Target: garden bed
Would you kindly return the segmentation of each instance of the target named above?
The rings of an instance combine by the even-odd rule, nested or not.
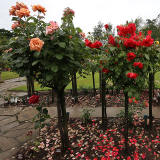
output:
[[[75,105],[84,106],[89,106],[94,108],[101,105],[100,99],[100,95],[98,91],[96,96],[93,96],[92,90],[83,90],[78,92],[78,103],[76,103],[75,104],[74,99],[71,94],[71,90],[70,92],[69,90],[65,92],[65,95],[66,107],[74,107]],[[110,90],[106,94],[106,105],[109,107],[123,107],[124,105],[124,96],[122,92],[118,93],[116,91]],[[36,93],[40,95],[40,99],[48,105],[48,106],[53,104],[52,101],[51,91],[40,91]],[[4,106],[7,107],[14,105],[21,106],[29,106],[27,96],[21,96],[23,97],[18,97],[18,99],[17,103],[10,103],[6,102],[2,107]],[[143,91],[138,102],[138,104],[140,104],[144,106],[145,103],[143,102],[148,102],[148,93],[147,91]],[[155,90],[155,95],[153,99],[153,106],[159,106],[160,104],[160,98],[157,93],[159,92],[159,90]],[[54,103],[56,102],[56,98],[54,94]],[[7,99],[7,96],[6,97]]]
[[[124,147],[124,126],[121,119],[117,118],[109,118],[108,123],[108,128],[104,132],[101,128],[101,120],[97,118],[96,119],[92,119],[91,123],[87,125],[87,126],[83,124],[81,120],[77,119],[70,119],[68,127],[69,132],[70,144],[71,144],[65,154],[61,153],[60,146],[60,135],[57,126],[57,121],[55,120],[52,121],[49,126],[41,130],[40,136],[37,140],[33,141],[22,147],[20,149],[16,155],[17,160],[21,159],[26,160],[87,160],[127,160],[160,160],[160,119],[155,119],[153,124],[153,128],[150,133],[148,129],[144,129],[144,125],[143,123],[139,126],[129,128],[129,151],[128,155],[125,154]]]

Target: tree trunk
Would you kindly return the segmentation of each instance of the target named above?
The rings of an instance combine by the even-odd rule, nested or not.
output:
[[[105,73],[101,72],[101,81],[102,79],[101,87],[101,95],[102,109],[102,125],[103,129],[106,129],[107,127],[107,120],[106,105],[106,97],[105,99],[106,95],[106,83],[105,79],[104,74]]]
[[[153,94],[152,96],[154,97],[155,84],[155,71],[153,74],[153,92],[152,90]]]
[[[28,97],[32,96],[31,95],[31,89],[29,77],[28,76],[26,77],[27,81],[27,87]]]
[[[125,97],[125,151],[127,155],[128,153],[128,124],[129,126],[128,117],[128,105],[129,107],[128,102],[128,93],[124,93]]]
[[[60,132],[61,139],[61,143],[62,151],[66,151],[66,150],[69,146],[68,128],[67,123],[67,116],[65,104],[64,89],[64,88],[62,89],[58,89],[56,90],[57,98],[57,104],[58,120],[58,125]]]
[[[102,71],[99,71],[99,85],[100,97],[100,103],[102,99],[101,90],[102,92]]]
[[[32,75],[31,80],[31,94],[33,95],[35,90],[34,87],[34,79]]]
[[[73,73],[72,82],[72,95],[74,98],[74,102],[77,103],[78,101],[78,96],[77,89],[77,85],[76,72]]]
[[[27,81],[27,87],[28,97],[32,96],[34,93],[34,78],[30,76],[28,76],[26,77]]]
[[[52,105],[54,102],[54,89],[52,87],[51,93],[52,101]]]
[[[3,82],[2,77],[2,72],[0,70],[0,83]]]
[[[95,73],[96,72],[92,71],[92,75],[93,85],[93,96],[97,95],[96,94],[95,81]]]
[[[153,89],[153,77],[154,77],[153,73],[150,73],[149,76],[149,126],[150,130],[152,127],[152,119],[153,121],[152,112],[152,103]]]

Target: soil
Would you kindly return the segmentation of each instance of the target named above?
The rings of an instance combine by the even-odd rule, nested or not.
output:
[[[144,122],[140,123],[139,126],[135,126],[131,125],[129,129],[129,147],[128,149],[129,151],[126,155],[124,141],[124,120],[117,118],[108,118],[108,124],[107,129],[103,130],[101,127],[101,119],[97,118],[98,119],[92,119],[89,124],[85,124],[79,119],[70,119],[68,126],[69,133],[70,145],[66,152],[62,152],[60,148],[60,137],[57,125],[57,120],[55,119],[51,122],[49,126],[46,127],[41,130],[40,137],[24,146],[19,150],[16,156],[18,160],[22,159],[25,160],[160,160],[160,119],[155,119],[152,130],[149,130],[147,126],[144,130]]]

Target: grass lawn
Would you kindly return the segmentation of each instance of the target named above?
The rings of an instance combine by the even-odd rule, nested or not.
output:
[[[79,77],[77,75],[77,81],[78,89],[84,89],[82,88],[91,89],[92,87],[92,78],[91,74],[89,75],[85,77],[87,78]],[[160,72],[157,72],[155,76],[155,86],[156,88],[160,88]],[[41,91],[48,90],[51,88],[43,87],[45,88],[41,88],[39,84],[36,81],[35,84],[35,90],[37,91]],[[11,89],[13,91],[27,91],[26,85],[22,86],[21,86]],[[95,83],[97,89],[99,86],[99,75],[97,72],[95,75]],[[66,89],[70,89],[72,88],[72,84],[70,83],[66,88]]]
[[[79,77],[77,75],[77,83],[78,89],[82,89],[84,88],[91,89],[92,87],[92,77],[93,76],[89,75],[87,76],[85,77],[87,78]],[[26,85],[22,85],[24,86],[21,86],[11,89],[11,91],[27,91],[27,89]],[[39,86],[41,85],[36,82],[35,83],[35,90],[38,91],[42,91],[51,89],[47,87],[42,88]],[[95,75],[95,85],[97,89],[99,86],[99,75],[97,72]],[[72,88],[72,84],[70,83],[66,88],[66,89],[70,89]]]
[[[5,71],[6,72],[2,72],[2,80],[6,80],[16,78],[20,77],[19,76],[17,73],[13,72]]]

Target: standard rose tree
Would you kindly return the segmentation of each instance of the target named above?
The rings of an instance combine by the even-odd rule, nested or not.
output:
[[[32,8],[34,12],[38,11],[38,16],[31,16],[30,13],[29,8],[23,3],[19,3],[18,1],[14,7],[13,5],[9,11],[9,12],[12,17],[13,24],[11,26],[14,37],[10,39],[9,45],[8,48],[12,48],[13,50],[4,55],[6,56],[11,65],[12,70],[16,72],[21,76],[26,76],[27,80],[28,97],[34,94],[34,77],[37,70],[33,65],[33,62],[35,62],[36,56],[40,54],[41,48],[43,47],[44,43],[41,39],[42,38],[44,34],[45,24],[39,16],[42,12],[44,15],[46,11],[44,7],[37,5],[32,6]]]
[[[45,29],[45,37],[43,38],[44,44],[41,53],[37,56],[37,60],[34,63],[36,68],[38,68],[38,71],[36,75],[36,79],[41,85],[52,88],[55,92],[57,96],[58,127],[59,127],[62,145],[62,149],[65,150],[68,148],[69,144],[68,130],[67,123],[67,117],[65,103],[64,91],[65,87],[69,84],[72,78],[72,74],[74,71],[78,71],[83,63],[85,51],[84,43],[81,36],[85,36],[80,28],[75,28],[72,21],[73,21],[74,11],[67,7],[64,12],[62,19],[62,25],[60,26],[54,21],[50,21],[47,25]]]
[[[128,151],[128,99],[129,97],[133,97],[138,98],[138,94],[143,88],[146,83],[147,80],[149,63],[148,60],[148,51],[151,47],[152,46],[154,41],[151,37],[151,32],[150,30],[146,36],[139,32],[137,35],[136,31],[136,27],[134,23],[130,23],[126,25],[117,26],[118,32],[118,36],[115,37],[111,35],[109,35],[107,40],[108,44],[105,48],[109,51],[106,55],[106,63],[103,63],[103,68],[104,66],[103,72],[107,74],[107,77],[111,79],[113,83],[114,86],[119,89],[124,91],[125,99],[125,116],[126,120],[125,135],[125,147],[127,153]]]

